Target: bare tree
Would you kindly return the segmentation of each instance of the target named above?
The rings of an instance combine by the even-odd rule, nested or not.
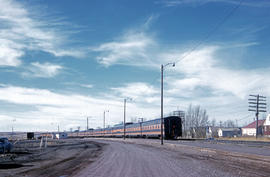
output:
[[[219,127],[222,128],[223,126],[223,122],[221,120],[219,123]]]
[[[211,122],[211,126],[214,127],[216,126],[216,119],[214,117]]]
[[[196,135],[193,136],[200,137],[204,137],[205,136],[206,126],[210,125],[209,124],[209,122],[207,112],[204,108],[203,110],[198,104],[197,106],[189,105],[189,107],[186,114],[185,123],[186,129],[191,131],[191,132]]]
[[[234,121],[230,120],[227,120],[223,122],[223,127],[229,128],[233,128],[237,126],[235,125]]]

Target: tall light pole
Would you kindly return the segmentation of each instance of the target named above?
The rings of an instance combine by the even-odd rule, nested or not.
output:
[[[140,128],[141,138],[142,136],[142,124],[144,119],[143,118],[139,118]]]
[[[164,123],[163,114],[163,72],[165,67],[169,65],[172,65],[173,68],[175,65],[175,63],[168,63],[165,65],[162,64],[161,67],[161,118],[160,122],[161,128],[161,145],[163,145],[163,127]]]
[[[105,135],[105,113],[110,111],[108,110],[104,110],[103,118],[103,122],[104,132],[104,137]]]
[[[86,130],[87,132],[89,128],[88,119],[89,117],[87,117],[87,130]]]
[[[126,101],[129,100],[131,101],[133,99],[128,97],[124,99],[124,124],[123,122],[124,126],[124,139],[125,141],[126,133]]]
[[[92,116],[87,116],[87,125],[86,126],[88,132],[89,129],[89,118],[92,118]]]
[[[14,130],[14,122],[17,120],[15,119],[11,120],[13,121],[12,126],[12,138],[13,140]]]

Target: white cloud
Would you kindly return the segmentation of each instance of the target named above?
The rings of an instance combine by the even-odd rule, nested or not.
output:
[[[100,45],[100,46],[93,49],[92,50],[100,53],[102,54],[97,57],[98,62],[107,66],[114,64],[130,64],[139,66],[142,65],[153,64],[151,60],[149,60],[148,52],[147,50],[151,48],[155,43],[153,39],[149,36],[143,32],[129,31],[121,37],[112,42],[105,43]]]
[[[186,90],[188,91],[193,90],[197,87],[202,87],[207,89],[211,89],[212,94],[213,93],[232,94],[239,98],[243,98],[250,93],[258,91],[263,87],[264,92],[270,92],[270,87],[265,84],[270,82],[267,72],[268,68],[262,69],[244,70],[246,69],[233,69],[223,66],[221,62],[224,58],[223,59],[217,58],[217,54],[221,48],[217,47],[209,46],[195,51],[184,59],[183,61],[176,65],[176,70],[173,72],[178,72],[182,78],[178,80],[177,76],[168,78],[168,82],[172,89],[178,88],[181,90]]]
[[[239,0],[161,0],[156,2],[159,4],[162,4],[168,7],[172,7],[182,5],[203,5],[207,3],[218,3],[235,4],[239,4],[240,2]],[[260,1],[246,0],[244,1],[243,2],[242,0],[241,5],[245,6],[254,7],[269,7],[270,5],[269,1],[265,0]]]
[[[89,88],[93,88],[93,85],[89,84],[80,84],[81,87]]]
[[[159,93],[157,89],[150,85],[146,83],[137,82],[133,83],[129,83],[122,87],[112,88],[110,88],[122,97],[124,98],[126,97],[130,97],[136,100],[142,100],[142,99],[147,97],[151,97]]]
[[[24,52],[18,49],[12,47],[7,44],[7,43],[4,42],[0,44],[0,66],[18,66],[22,63],[21,62],[18,58],[20,58],[24,53]],[[0,40],[0,42],[2,41],[4,40]]]
[[[61,25],[57,27],[53,26],[53,23],[47,22],[51,19],[46,19],[33,11],[34,10],[29,10],[26,6],[17,1],[11,0],[0,0],[0,21],[1,25],[0,30],[0,65],[5,66],[17,66],[21,63],[20,59],[24,54],[26,50],[39,50],[47,52],[52,54],[56,56],[64,56],[81,57],[84,55],[84,51],[69,49],[71,50],[65,49],[67,39],[68,35],[62,29],[60,33]]]
[[[0,103],[13,105],[13,108],[17,106],[21,108],[28,108],[26,109],[7,109],[0,111],[0,117],[7,119],[7,122],[11,122],[15,117],[16,121],[16,130],[28,130],[26,131],[35,130],[56,130],[57,124],[64,129],[69,130],[69,128],[75,129],[77,127],[70,127],[72,125],[76,126],[80,126],[84,129],[87,116],[91,116],[95,121],[90,121],[90,126],[92,127],[103,126],[103,111],[109,109],[110,111],[106,116],[106,124],[111,125],[119,123],[123,117],[118,115],[123,115],[123,99],[119,100],[117,96],[99,98],[91,96],[87,96],[79,94],[61,93],[54,92],[45,89],[29,88],[6,85],[1,85],[0,90]],[[129,102],[127,106],[127,118],[134,117],[141,117],[154,118],[158,112],[158,108],[152,107],[147,108],[136,104],[133,102]],[[9,130],[7,127],[1,127],[1,123],[0,127],[4,130]],[[8,123],[4,125],[10,124]]]
[[[46,62],[46,63],[33,62],[28,68],[28,71],[23,73],[23,76],[30,77],[50,78],[55,76],[64,68],[60,65],[54,64]]]

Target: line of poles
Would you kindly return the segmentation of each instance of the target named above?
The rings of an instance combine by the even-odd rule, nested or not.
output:
[[[161,145],[165,144],[164,143],[163,141],[164,137],[164,130],[163,132],[164,126],[163,109],[163,77],[164,77],[163,75],[165,67],[170,66],[175,67],[175,63],[168,63],[164,65],[162,63],[161,68],[161,120],[160,118],[161,134],[160,138],[161,140]],[[124,114],[124,118],[123,122],[124,132],[123,138],[125,141],[126,135],[126,105],[127,101],[132,101],[132,98],[128,97],[124,98],[124,111],[123,109]],[[108,111],[109,113],[109,110],[104,110],[103,115],[103,127],[105,130],[105,116]],[[89,129],[88,122],[88,118],[90,118],[88,115],[87,120],[87,130]],[[105,133],[104,131],[104,135],[105,137]]]

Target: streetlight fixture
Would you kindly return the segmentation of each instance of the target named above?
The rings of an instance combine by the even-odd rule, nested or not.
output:
[[[103,119],[104,117],[103,121],[104,133],[104,137],[105,135],[105,113],[110,111],[108,110],[104,110]]]
[[[124,139],[125,141],[126,133],[126,101],[133,101],[131,100],[133,99],[128,97],[124,99],[124,124],[123,122],[124,126]]]
[[[168,63],[165,65],[162,64],[161,67],[161,121],[160,119],[161,123],[160,121],[161,129],[161,145],[163,145],[163,127],[164,123],[163,114],[163,72],[165,67],[171,65],[173,67],[175,67],[175,62],[171,63]]]

